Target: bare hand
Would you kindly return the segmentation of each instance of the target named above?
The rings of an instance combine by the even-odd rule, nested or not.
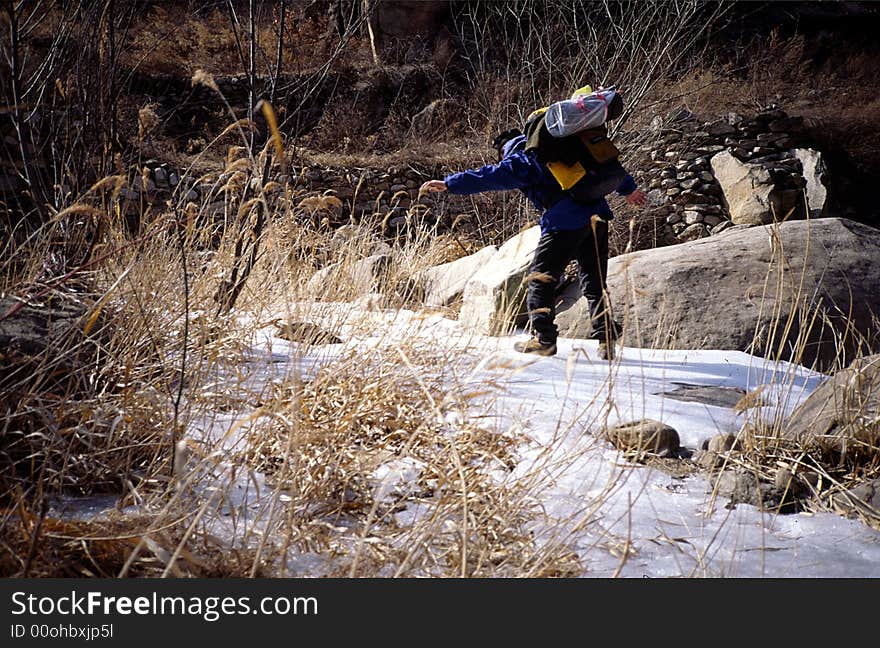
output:
[[[647,197],[645,193],[639,189],[637,189],[625,197],[626,201],[630,204],[642,207],[647,203]]]
[[[427,193],[443,192],[447,190],[447,187],[445,182],[441,180],[429,180],[422,184],[419,190],[419,196]]]

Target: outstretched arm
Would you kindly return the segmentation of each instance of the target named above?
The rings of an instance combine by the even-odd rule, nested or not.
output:
[[[459,195],[466,195],[490,191],[499,191],[525,188],[535,181],[534,175],[535,171],[534,166],[525,154],[514,154],[496,164],[488,165],[475,169],[449,175],[443,180],[431,180],[424,183],[420,189],[420,193],[427,193],[447,191]]]

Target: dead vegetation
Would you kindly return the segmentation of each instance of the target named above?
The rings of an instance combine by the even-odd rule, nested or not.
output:
[[[416,271],[473,252],[477,244],[503,238],[523,226],[523,210],[516,201],[504,202],[493,219],[476,208],[475,236],[461,240],[454,213],[446,231],[422,220],[418,208],[406,210],[406,227],[395,226],[381,212],[356,220],[333,195],[315,194],[276,178],[284,163],[331,160],[343,164],[407,161],[423,140],[406,130],[411,105],[401,99],[377,133],[357,129],[335,151],[295,151],[299,140],[284,141],[285,155],[277,156],[274,140],[252,141],[256,123],[225,103],[211,75],[199,77],[216,94],[215,118],[224,120],[220,137],[194,132],[188,155],[161,141],[166,112],[153,104],[141,106],[137,119],[119,119],[102,86],[106,115],[89,115],[89,124],[113,118],[114,132],[102,132],[101,143],[65,141],[61,160],[52,160],[59,188],[9,229],[0,266],[0,291],[6,298],[0,320],[12,322],[14,302],[49,314],[70,308],[67,328],[37,347],[0,351],[1,572],[5,576],[271,576],[298,573],[289,553],[322,556],[325,576],[575,576],[585,573],[585,557],[570,547],[571,528],[590,525],[606,494],[584,504],[585,515],[551,542],[534,537],[533,524],[543,513],[536,495],[544,485],[539,473],[508,482],[524,436],[471,416],[473,408],[486,408],[497,385],[468,382],[468,360],[419,341],[416,331],[383,331],[376,342],[326,362],[313,374],[300,373],[255,386],[248,371],[255,343],[267,320],[297,338],[296,360],[353,332],[367,338],[389,322],[384,313],[416,303],[404,280]],[[150,73],[192,75],[194,64],[219,74],[242,65],[231,23],[216,11],[177,22],[181,8],[153,6],[141,21],[167,27],[155,39],[152,30],[139,31],[118,61]],[[511,90],[509,74],[521,56],[496,76],[482,76],[457,128],[464,129],[465,144],[434,141],[417,153],[443,166],[486,157],[481,145],[492,128],[574,82],[577,70],[570,67],[553,88],[540,83],[546,70]],[[821,496],[829,491],[805,475],[817,473],[824,483],[841,489],[878,474],[876,447],[845,461],[780,440],[778,429],[757,422],[743,438],[742,464],[769,480],[783,466]],[[328,62],[359,67],[366,43],[354,37],[352,48],[320,48],[322,26],[288,17],[280,32],[260,26],[257,65],[276,65],[269,43],[294,30],[298,38],[279,55],[283,68],[311,73]],[[183,182],[167,202],[144,206],[132,223],[120,202],[122,189],[132,187],[146,151],[165,147],[186,162],[184,178],[211,187],[198,203],[187,200]],[[135,509],[90,520],[66,519],[53,508],[60,497],[108,492]],[[89,96],[86,59],[59,79],[56,100]],[[254,513],[252,501],[235,499],[242,482],[256,482],[256,472],[269,475],[270,504]],[[379,250],[389,259],[364,292],[351,281],[353,269]],[[652,237],[654,224],[622,220],[619,245]],[[63,50],[50,33],[70,33],[74,23],[48,19],[33,35]],[[242,279],[229,309],[218,308],[218,289]],[[198,426],[223,430],[222,439],[182,439]],[[119,140],[128,128],[139,147],[128,160],[119,150]],[[336,267],[315,292],[306,285],[316,270]],[[351,107],[348,103],[323,123],[325,137]],[[668,89],[671,95],[703,81],[691,77]],[[66,106],[62,122],[70,125],[79,108]],[[222,214],[211,206],[220,195],[226,200]],[[96,68],[115,75],[107,57]],[[536,60],[552,58],[552,52],[536,49]],[[331,309],[337,301],[348,302],[342,314]]]

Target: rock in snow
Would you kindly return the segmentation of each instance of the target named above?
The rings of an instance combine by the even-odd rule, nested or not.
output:
[[[625,328],[625,343],[629,346],[681,349],[713,348],[745,351],[759,355],[778,352],[781,359],[792,359],[806,365],[829,366],[840,348],[848,349],[850,358],[862,335],[877,344],[876,314],[880,313],[880,230],[845,219],[833,218],[786,222],[779,225],[730,230],[718,235],[687,243],[621,255],[610,260],[608,283],[616,318]],[[586,301],[575,284],[562,293],[557,324],[563,337],[588,337],[591,328]]]

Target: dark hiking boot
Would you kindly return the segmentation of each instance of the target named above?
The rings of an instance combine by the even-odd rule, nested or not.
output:
[[[544,356],[551,356],[556,354],[557,350],[556,344],[543,344],[537,337],[533,337],[529,340],[515,343],[513,348],[517,351],[522,353],[533,354]]]
[[[609,362],[613,360],[615,356],[615,341],[607,342],[603,341],[599,343],[599,357],[603,360],[609,361]]]

